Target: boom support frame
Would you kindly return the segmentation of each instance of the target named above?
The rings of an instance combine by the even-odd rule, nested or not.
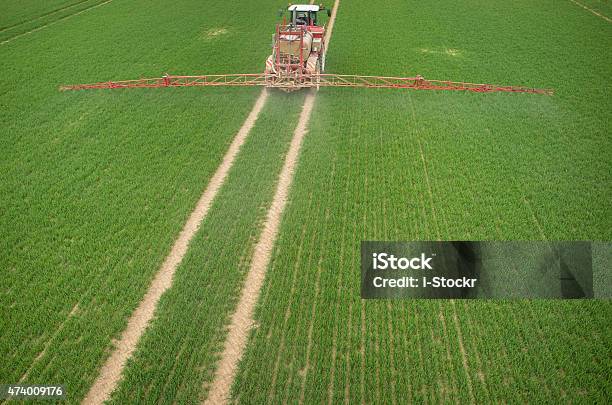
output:
[[[261,73],[253,74],[199,75],[195,76],[167,75],[157,78],[148,78],[120,81],[110,81],[88,84],[66,85],[60,86],[60,90],[108,89],[139,88],[181,87],[208,86],[262,86],[287,90],[296,90],[300,88],[325,87],[380,88],[428,90],[467,91],[481,93],[502,92],[525,93],[553,95],[553,89],[539,89],[527,87],[433,80],[428,80],[421,76],[409,77],[399,77],[323,74],[300,74],[295,77]]]

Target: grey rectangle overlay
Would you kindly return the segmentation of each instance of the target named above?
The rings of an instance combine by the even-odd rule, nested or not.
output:
[[[582,299],[611,297],[609,283],[597,283],[598,288],[594,291],[594,267],[605,274],[598,274],[597,280],[608,279],[610,243],[581,241],[420,241],[410,242],[364,241],[361,245],[361,295],[363,299],[382,298],[425,298],[429,299],[486,298],[512,299],[517,298],[549,298]]]

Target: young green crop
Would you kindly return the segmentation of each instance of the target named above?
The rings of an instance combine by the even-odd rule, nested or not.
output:
[[[227,333],[225,327],[236,305],[238,294],[250,265],[250,260],[275,189],[276,182],[293,133],[293,129],[303,101],[303,95],[273,93],[261,113],[227,179],[175,276],[173,286],[161,301],[154,321],[142,339],[138,349],[126,370],[124,379],[113,396],[113,402],[120,404],[142,401],[150,403],[195,403],[207,393],[202,390],[203,383],[210,382]]]
[[[40,17],[58,12],[59,10],[71,8],[78,4],[83,2],[83,0],[50,0],[43,2],[35,0],[7,0],[3,2],[3,12],[0,16],[0,30],[4,31],[10,28],[23,23]]]
[[[606,401],[611,385],[599,376],[609,374],[610,302],[521,301],[517,302],[363,301],[359,299],[359,241],[367,239],[610,239],[610,176],[609,24],[570,2],[447,2],[428,4],[395,0],[381,8],[356,0],[342,3],[328,59],[329,72],[402,75],[556,88],[554,97],[338,89],[320,90],[257,315],[258,321],[234,387],[234,400],[250,403],[291,401],[316,402],[479,402]],[[69,93],[57,93],[57,85],[178,73],[260,71],[266,55],[276,7],[241,2],[239,12],[228,12],[225,2],[206,3],[184,0],[169,6],[162,2],[113,2],[0,46],[0,67],[7,77],[0,84],[1,149],[0,262],[4,277],[0,292],[0,382],[63,382],[71,402],[80,401],[143,293],[256,97],[257,90],[188,89]],[[192,402],[205,393],[201,382],[210,380],[216,353],[221,351],[227,315],[232,309],[269,201],[302,95],[274,95],[254,131],[176,276],[175,285],[161,301],[158,316],[140,344],[113,399],[118,403],[142,400]]]
[[[27,0],[25,1],[18,1],[10,0],[7,4],[3,4],[3,12],[0,18],[0,42],[11,41],[24,34],[35,30],[39,30],[56,23],[64,19],[76,16],[83,12],[109,2],[109,0],[53,0],[44,2]]]
[[[393,1],[364,14],[370,2],[354,1],[342,3],[328,57],[329,72],[386,75],[422,75],[429,78],[549,87],[556,89],[553,97],[505,94],[476,94],[356,90],[320,90],[308,133],[256,317],[259,326],[253,333],[233,389],[233,400],[246,403],[305,401],[309,403],[506,402],[606,402],[611,384],[600,376],[609,374],[611,303],[607,301],[364,301],[360,299],[359,247],[362,240],[450,240],[611,239],[610,205],[612,172],[610,130],[612,105],[609,96],[610,28],[570,2],[439,2]]]
[[[602,20],[600,23],[604,25],[612,20],[612,4],[607,0],[568,0],[573,3],[574,3],[576,7],[579,7],[583,9],[586,14],[591,13],[591,18],[598,18]]]
[[[239,4],[244,13],[228,13],[226,4],[183,0],[169,7],[163,2],[113,2],[0,46],[0,69],[5,74],[0,86],[0,174],[0,231],[0,266],[3,278],[0,293],[0,380],[7,383],[63,383],[70,402],[80,401],[97,375],[99,368],[155,274],[258,95],[258,89],[187,89],[79,92],[59,93],[59,84],[156,76],[166,71],[174,73],[221,73],[231,71],[260,71],[269,49],[269,30],[276,16],[257,4]],[[225,29],[224,35],[210,36],[211,30]]]

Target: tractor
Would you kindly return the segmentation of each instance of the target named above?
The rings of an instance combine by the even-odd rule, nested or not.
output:
[[[325,66],[325,26],[319,23],[318,13],[326,11],[328,16],[331,16],[331,10],[326,8],[322,5],[301,5],[289,5],[287,8],[289,24],[285,16],[283,24],[277,24],[272,43],[272,54],[267,58],[265,67],[266,83],[267,87],[277,87],[289,92],[313,84],[324,70]],[[284,14],[284,9],[279,11]]]

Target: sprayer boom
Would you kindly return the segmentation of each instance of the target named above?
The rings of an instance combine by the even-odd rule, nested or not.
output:
[[[88,84],[69,85],[61,86],[59,90],[110,89],[140,88],[182,87],[207,86],[262,86],[287,90],[296,90],[301,88],[322,87],[384,88],[423,90],[439,90],[466,91],[482,93],[499,92],[528,93],[552,95],[553,91],[549,89],[539,89],[526,87],[433,80],[429,80],[420,76],[410,77],[367,76],[351,75],[321,74],[302,75],[301,78],[281,77],[274,75],[262,73],[248,74],[210,75],[188,76],[165,75],[161,77],[121,81],[110,81]]]

